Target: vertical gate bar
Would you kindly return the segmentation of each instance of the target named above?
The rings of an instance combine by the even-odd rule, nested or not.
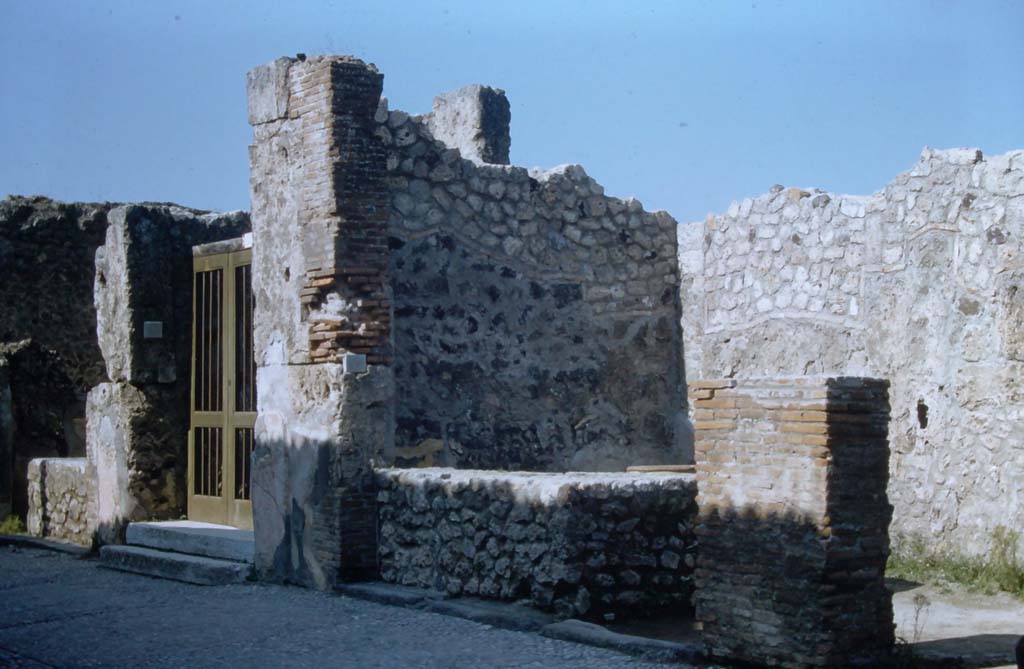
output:
[[[203,428],[199,428],[198,432],[201,439],[201,449],[200,451],[201,459],[200,463],[201,467],[200,471],[202,479],[202,483],[200,487],[200,494],[206,495],[207,475],[207,463],[206,430]]]
[[[248,340],[247,347],[247,352],[249,364],[249,381],[248,390],[250,399],[249,410],[255,412],[257,408],[256,379],[254,337],[254,314],[255,304],[254,293],[252,285],[252,265],[247,265],[247,299],[248,321],[246,332]]]
[[[212,276],[209,272],[205,272],[204,303],[204,328],[203,332],[204,340],[204,369],[203,410],[208,412],[209,408],[210,382],[209,376],[210,372],[210,357],[212,353],[209,340],[210,336],[210,330],[212,326],[211,319],[212,314],[210,305],[211,297]]]
[[[204,300],[203,304],[204,316],[203,332],[204,342],[204,362],[203,373],[204,381],[203,386],[202,407],[203,411],[209,410],[209,392],[210,394],[209,373],[211,351],[209,340],[209,334],[211,326],[211,307],[210,309],[212,275],[208,272],[204,272]]]
[[[220,431],[213,429],[215,446],[214,452],[215,456],[215,466],[213,471],[214,477],[214,484],[213,488],[215,495],[219,497],[223,495],[223,468],[222,457],[223,453],[222,436]]]
[[[213,436],[209,428],[204,428],[205,438],[205,465],[204,469],[205,485],[205,495],[212,495],[212,484],[211,475],[213,458],[212,445]]]
[[[196,411],[202,410],[203,379],[202,379],[205,362],[204,341],[203,337],[204,329],[205,281],[205,275],[199,271],[196,275],[197,290],[196,317],[195,344],[197,351],[196,369],[194,371],[196,386],[194,393],[193,403]]]
[[[212,378],[211,383],[212,395],[211,410],[217,411],[221,408],[220,397],[222,390],[222,385],[219,373],[223,358],[222,342],[218,341],[222,338],[223,327],[222,286],[221,278],[215,270],[214,275],[213,307],[214,319],[214,329],[211,335],[214,354],[211,367]]]
[[[235,295],[234,254],[227,254],[222,272],[221,311],[221,363],[219,369],[222,376],[219,381],[222,395],[222,404],[220,408],[223,412],[222,432],[219,442],[221,448],[219,473],[221,478],[219,490],[224,496],[226,517],[229,523],[233,520],[231,505],[234,494],[234,441],[233,437],[235,396],[234,389],[234,330],[237,326],[235,314]]]

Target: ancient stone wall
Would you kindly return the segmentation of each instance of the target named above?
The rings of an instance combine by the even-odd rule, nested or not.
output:
[[[399,387],[396,443],[401,461],[413,465],[424,461],[461,467],[536,470],[620,470],[627,465],[689,462],[692,454],[684,410],[674,221],[666,212],[647,213],[638,201],[613,198],[578,165],[536,170],[482,162],[508,162],[507,102],[500,91],[474,86],[436,98],[433,112],[421,118],[381,106],[378,135],[387,148],[388,183],[391,194],[391,272],[394,291],[395,375]]]
[[[63,203],[40,197],[11,196],[0,201],[0,267],[4,268],[5,280],[0,283],[0,342],[14,342],[32,338],[43,349],[55,352],[66,375],[81,393],[106,378],[102,359],[96,340],[96,313],[92,302],[93,282],[93,260],[96,249],[103,243],[109,203]]]
[[[674,221],[665,213],[646,213],[638,202],[611,198],[576,165],[542,172],[482,163],[508,161],[508,106],[502,92],[477,86],[440,97],[425,118],[389,110],[380,97],[382,75],[351,57],[279,59],[249,73],[249,113],[255,139],[250,148],[259,401],[253,506],[286,510],[255,521],[258,543],[272,548],[257,553],[257,568],[266,575],[326,586],[337,576],[339,543],[363,547],[374,534],[363,511],[372,507],[367,462],[423,464],[426,459],[452,465],[546,470],[600,469],[688,460],[683,399]],[[365,426],[375,437],[347,455],[337,448],[362,426],[342,425],[337,418],[359,404],[382,423]],[[372,552],[353,548],[360,565],[352,573],[373,571]],[[397,431],[384,399],[397,387]],[[367,373],[346,374],[349,363],[362,367],[352,354],[366,355]],[[434,138],[435,134],[466,151],[468,157]],[[332,483],[319,492],[321,470]]]
[[[5,507],[23,517],[27,511],[26,471],[31,458],[79,456],[85,453],[85,395],[89,388],[105,379],[104,365],[96,338],[96,315],[92,300],[93,258],[96,248],[103,242],[108,204],[64,203],[41,197],[12,196],[0,201],[0,264],[5,276],[0,282],[0,355],[7,370],[8,420],[0,410],[0,440],[8,444],[0,450],[0,479],[8,481],[6,486],[0,483],[0,508]]]
[[[891,471],[889,495],[895,506],[894,537],[923,537],[932,547],[985,553],[995,526],[1024,527],[1024,497],[1019,494],[1024,468],[1024,349],[1020,333],[1024,331],[1024,264],[1021,253],[1024,219],[1024,151],[984,159],[976,149],[925,151],[916,165],[873,196],[849,196],[777,186],[768,194],[734,203],[725,214],[680,227],[681,284],[687,368],[692,376],[759,376],[769,374],[864,374],[892,379]]]
[[[265,578],[328,588],[341,579],[367,578],[376,574],[376,520],[372,461],[388,463],[394,437],[394,389],[391,362],[390,285],[388,275],[386,164],[383,147],[374,134],[382,77],[373,67],[349,57],[282,58],[248,73],[249,120],[255,136],[250,151],[253,234],[253,278],[259,415],[255,427],[255,447],[252,478],[256,569]]]
[[[0,357],[0,517],[5,519],[13,512],[14,465],[14,445],[13,440],[14,426],[9,367],[6,358]],[[25,497],[27,499],[27,490]]]
[[[805,667],[881,666],[893,649],[894,631],[891,596],[884,583],[891,506],[886,498],[889,408],[886,381],[854,378],[800,378],[699,381],[689,386],[695,412],[698,499],[696,593],[696,608],[709,658],[762,666]]]
[[[30,535],[68,541],[87,546],[92,545],[95,515],[93,511],[94,495],[91,478],[86,475],[87,463],[85,458],[45,458],[32,460],[29,464],[27,474],[29,505],[26,527]]]
[[[191,340],[191,245],[237,236],[248,230],[248,217],[241,213],[221,215],[161,204],[131,205],[65,203],[13,196],[0,203],[0,262],[11,278],[0,283],[0,356],[4,370],[0,405],[0,477],[12,491],[14,512],[24,515],[29,511],[27,462],[37,456],[88,456],[88,477],[99,477],[100,497],[118,507],[132,506],[120,519],[180,516],[184,508],[185,447]],[[116,399],[146,397],[145,429],[140,430],[138,401],[122,406]],[[160,337],[144,337],[145,321],[162,325]],[[116,474],[97,465],[117,461],[126,469]],[[116,436],[108,418],[116,415],[123,432]],[[113,516],[98,519],[101,529],[115,522]],[[87,404],[93,419],[87,431]],[[87,403],[89,392],[100,393]]]
[[[641,473],[547,474],[422,468],[378,470],[381,577],[386,581],[440,590],[449,594],[524,601],[562,617],[582,617],[609,620],[688,612],[693,588],[691,578],[696,543],[693,532],[695,486],[693,474]]]

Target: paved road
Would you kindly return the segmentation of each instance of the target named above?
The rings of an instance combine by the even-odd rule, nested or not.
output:
[[[292,587],[257,585],[208,588],[104,570],[95,561],[47,551],[0,545],[0,666],[29,667],[234,667],[576,667],[594,669],[609,667],[660,667],[615,652],[492,627],[445,616],[389,606]]]

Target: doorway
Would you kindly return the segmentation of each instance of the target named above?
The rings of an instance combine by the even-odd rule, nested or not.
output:
[[[247,529],[253,527],[250,485],[256,411],[256,373],[253,339],[254,299],[251,278],[251,249],[194,257],[193,337],[188,475],[188,518],[192,520],[229,525]]]

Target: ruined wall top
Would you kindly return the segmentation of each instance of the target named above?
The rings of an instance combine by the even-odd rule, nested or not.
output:
[[[503,90],[475,84],[439,95],[434,98],[432,111],[423,118],[434,137],[450,147],[458,149],[462,157],[480,163],[509,165],[510,135],[510,104]]]

